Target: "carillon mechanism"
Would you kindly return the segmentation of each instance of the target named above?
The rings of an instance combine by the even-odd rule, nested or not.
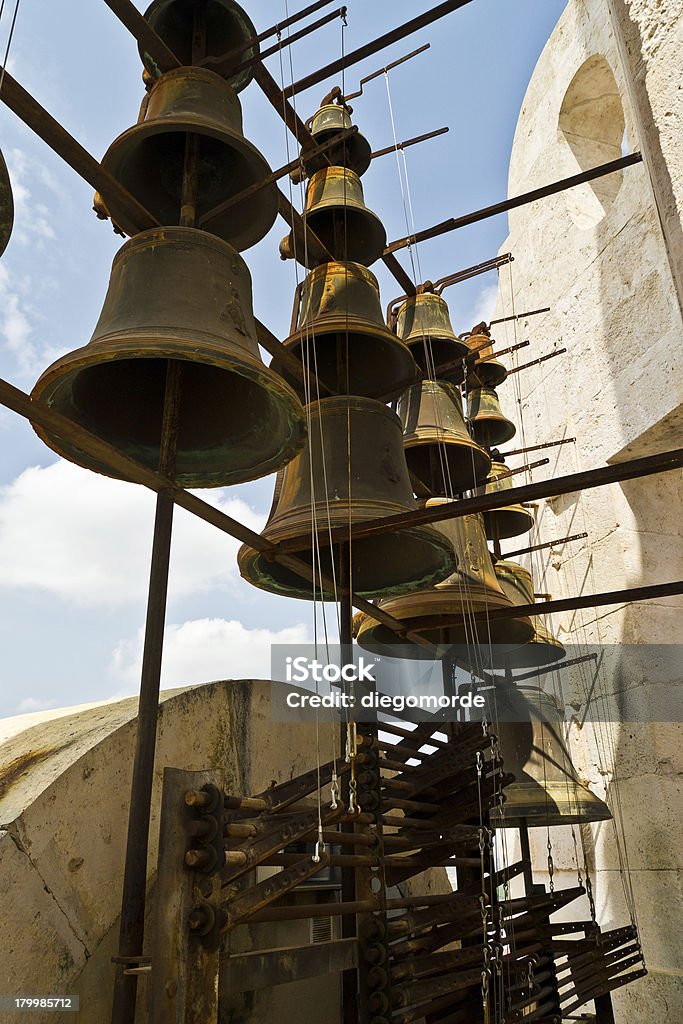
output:
[[[362,183],[354,171],[344,167],[330,166],[317,171],[308,181],[306,205],[304,213],[305,222],[335,260],[351,261],[368,266],[380,259],[386,245],[386,232],[379,218],[365,206]],[[294,259],[309,269],[316,265],[301,228],[295,239],[292,231],[280,243],[280,254],[283,259]]]
[[[318,267],[306,277],[296,304],[295,330],[284,342],[285,349],[303,361],[331,391],[390,401],[417,379],[418,370],[409,350],[385,325],[380,304],[379,284],[373,273],[357,262],[329,262]],[[282,358],[276,356],[270,365],[302,394],[301,385],[288,370]]]
[[[300,554],[313,566],[314,552],[320,560],[324,575],[339,577],[341,561],[346,557],[335,547],[334,560],[325,536],[332,529],[416,509],[402,448],[400,419],[390,409],[373,399],[337,397],[315,402],[308,407],[309,435],[308,448],[282,471],[277,499],[262,535],[266,541],[308,540],[308,548]],[[413,527],[352,543],[351,570],[354,591],[365,596],[396,594],[444,579],[455,568],[454,550],[436,527]],[[333,600],[334,595],[302,579],[293,572],[246,545],[241,548],[238,559],[242,576],[257,587],[292,597]]]
[[[166,370],[170,360],[180,367],[176,479],[186,487],[224,486],[272,473],[303,448],[306,432],[304,413],[293,390],[260,360],[252,310],[251,278],[245,262],[228,243],[195,228],[170,227],[143,232],[126,242],[115,258],[105,304],[90,343],[56,360],[43,374],[32,391],[34,401],[46,404],[153,469],[159,464]],[[109,469],[59,437],[36,427],[37,432],[56,452],[86,468],[113,475]]]
[[[496,687],[497,724],[496,729],[501,753],[506,771],[514,775],[514,781],[506,790],[506,802],[502,808],[491,811],[491,822],[495,827],[544,826],[580,824],[607,820],[612,817],[608,807],[578,778],[562,735],[562,719],[554,697],[538,687],[504,684]]]
[[[146,98],[143,118],[114,141],[103,158],[103,166],[121,182],[163,226],[178,223],[187,141],[191,137],[197,146],[196,165],[197,188],[196,217],[199,223],[206,217],[206,229],[241,251],[253,246],[269,232],[277,216],[277,189],[275,183],[268,184],[224,213],[216,209],[220,204],[267,177],[271,171],[264,157],[243,135],[241,106],[234,89],[219,75],[205,68],[184,67],[162,74]],[[110,201],[105,204],[113,220],[128,234],[134,234],[136,227],[117,204]]]
[[[208,64],[221,65],[221,73],[236,92],[240,92],[251,82],[254,72],[254,61],[259,54],[256,29],[244,9],[233,0],[205,0],[202,30],[204,58]],[[143,15],[150,26],[169,48],[183,66],[194,65],[193,47],[195,40],[195,13],[199,6],[196,0],[155,0]],[[154,59],[141,43],[139,48],[140,56],[148,72],[155,78],[159,76],[159,69]]]
[[[14,206],[11,182],[4,157],[0,150],[0,257],[5,250],[11,236],[14,220]]]

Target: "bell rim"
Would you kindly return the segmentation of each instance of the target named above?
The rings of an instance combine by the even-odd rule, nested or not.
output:
[[[307,437],[305,412],[294,390],[273,371],[247,352],[226,357],[224,346],[204,346],[204,353],[196,344],[189,359],[178,352],[178,339],[167,339],[168,343],[149,347],[138,353],[121,350],[120,354],[106,360],[102,360],[102,348],[111,347],[113,335],[107,335],[102,341],[92,342],[58,358],[42,373],[31,392],[31,400],[50,408],[59,387],[64,386],[72,375],[92,366],[139,359],[165,359],[194,364],[199,362],[224,372],[236,373],[265,388],[291,424],[290,436],[268,459],[248,471],[235,470],[218,478],[186,473],[177,473],[176,484],[185,487],[221,487],[257,479],[271,474],[297,456],[305,446]],[[34,431],[48,447],[67,460],[85,468],[116,479],[127,479],[114,472],[98,467],[96,460],[89,457],[77,458],[78,449],[75,445],[62,442],[57,435],[32,421]],[[126,347],[131,345],[131,336],[125,338]]]
[[[497,827],[517,827],[523,822],[529,827],[541,827],[588,823],[611,820],[613,817],[607,805],[583,783],[573,779],[566,782],[545,780],[543,784],[523,781],[515,782],[505,787],[506,801],[502,813],[494,808],[490,811],[492,823],[495,819]],[[538,790],[537,796],[541,799],[547,799],[547,806],[541,808],[538,803],[513,803],[516,795],[522,790]],[[567,813],[562,813],[561,806],[567,803],[567,793],[570,786],[579,786],[583,797],[581,801],[569,801]],[[529,792],[527,798],[530,802],[534,796]]]
[[[533,528],[534,523],[533,514],[519,506],[511,505],[484,512],[484,522],[488,539],[493,539],[489,534],[490,517],[495,514],[498,518],[498,535],[501,540],[523,535]],[[499,513],[506,513],[502,518]]]
[[[243,91],[251,82],[254,76],[254,69],[251,65],[231,77],[224,79],[229,83],[236,93]],[[232,0],[228,0],[230,8],[237,16],[238,21],[242,21],[248,33],[246,39],[253,38],[257,35],[256,29],[248,14],[241,6]],[[156,30],[151,19],[157,12],[172,6],[178,0],[154,0],[144,12],[143,17]],[[241,54],[239,60],[244,60],[258,57],[261,45],[257,42],[246,51]],[[149,72],[154,73],[154,68],[149,67],[144,58],[144,49],[140,43],[138,50],[142,64]],[[221,0],[213,0],[218,6],[222,6]]]
[[[4,157],[0,150],[0,256],[3,254],[9,242],[12,233],[14,220],[14,203],[10,175]]]
[[[422,636],[426,643],[424,648],[415,642],[414,647],[426,650],[430,648],[434,650],[452,647],[457,647],[469,650],[476,647],[485,653],[491,644],[501,648],[501,653],[512,653],[526,644],[513,640],[505,642],[492,635],[490,641],[485,636],[477,641],[467,642],[467,635],[458,633],[457,639],[445,640],[432,638],[430,634],[436,631],[448,629],[456,630],[465,629],[465,619],[455,616],[440,616],[447,619],[447,622],[436,621],[437,616],[421,615],[407,616],[403,617],[403,610],[395,608],[398,603],[406,604],[412,593],[381,601],[380,607],[400,621],[404,629]],[[368,650],[375,650],[388,646],[381,638],[382,630],[388,628],[368,615],[359,625],[356,636],[358,644]],[[533,628],[528,618],[521,616],[514,621],[522,626],[529,622],[529,629]],[[396,639],[396,646],[410,642]],[[505,628],[502,624],[504,620],[509,625],[510,619],[501,620],[501,630]],[[425,591],[416,591],[414,596],[423,595]],[[491,630],[495,627],[495,620],[488,625]],[[439,595],[441,605],[443,598],[443,589]],[[434,589],[445,586],[445,584],[436,584]],[[485,611],[483,600],[479,610]],[[462,592],[458,589],[458,595],[462,599]],[[488,607],[493,607],[493,603],[489,602]]]
[[[373,389],[365,392],[354,390],[355,396],[383,401],[390,401],[398,397],[416,381],[417,367],[406,345],[384,326],[369,324],[365,320],[351,316],[345,319],[344,328],[325,326],[325,321],[333,321],[334,317],[317,317],[320,327],[311,325],[302,327],[282,342],[285,349],[293,349],[307,341],[317,341],[335,335],[353,334],[371,338],[385,349],[387,354],[392,351],[400,360],[397,371],[404,374],[395,384],[382,390]],[[281,361],[278,356],[274,356],[270,366],[287,381],[291,381],[284,366],[280,369]],[[408,376],[411,365],[412,373]],[[396,348],[397,343],[401,348]]]
[[[475,362],[474,372],[486,387],[494,389],[506,380],[508,376],[508,370],[503,363],[496,359],[483,362]]]
[[[372,227],[374,246],[367,245],[365,249],[352,252],[356,259],[349,259],[348,262],[363,266],[367,269],[379,260],[386,247],[387,239],[386,229],[378,216],[367,207],[352,199],[346,205],[347,211],[365,219]],[[310,251],[306,260],[307,248],[303,242],[303,232],[299,234],[300,241],[296,248],[296,261],[301,265],[312,272],[319,266],[328,266],[330,262],[314,263]],[[345,209],[330,199],[317,205],[315,209],[306,215],[305,220],[316,235],[320,233],[316,231],[315,222],[318,215],[336,209],[340,210]],[[292,254],[294,251],[294,231],[290,231],[288,237]],[[348,233],[347,246],[351,244],[351,229]]]
[[[305,600],[313,600],[312,585],[301,580],[301,585],[285,583],[269,585],[264,576],[254,571],[271,563],[266,555],[247,544],[243,544],[238,551],[237,561],[241,577],[260,590],[283,597]],[[444,568],[444,562],[449,561],[452,556],[452,551],[447,544],[441,544],[439,535],[428,526],[420,525],[392,532],[388,537],[399,555],[407,540],[415,540],[441,552],[441,568],[435,567],[428,575],[432,578],[441,578],[448,567]],[[395,583],[391,586],[373,590],[359,590],[354,588],[355,593],[367,600],[377,599],[387,595],[387,591],[391,590],[393,594],[405,593],[425,585],[422,581],[407,580],[403,583]],[[376,546],[377,538],[362,538],[355,542],[355,550]],[[335,596],[327,593],[321,595],[316,585],[316,600],[333,601]],[[326,527],[320,531],[320,535],[325,536]],[[397,506],[404,513],[404,508]]]
[[[128,128],[113,141],[102,158],[102,166],[125,186],[125,182],[120,173],[122,163],[134,144],[142,137],[149,138],[162,135],[192,133],[227,144],[229,139],[263,179],[271,173],[270,166],[263,155],[248,139],[231,129],[197,118],[187,116],[170,123],[166,118],[157,118],[139,123]],[[256,233],[248,230],[249,224],[237,237],[223,230],[220,234],[219,226],[227,215],[213,219],[212,226],[201,233],[216,236],[240,252],[260,242],[270,230],[277,219],[277,184],[273,182],[258,191],[252,201],[248,199],[244,202],[250,207],[267,208],[269,225],[265,232],[261,226]],[[139,233],[136,225],[128,219],[125,211],[119,210],[115,201],[107,199],[108,210],[113,221],[132,237]],[[181,225],[170,224],[160,226],[177,227]],[[227,220],[231,221],[228,211]]]
[[[447,482],[456,493],[479,486],[485,477],[490,467],[490,460],[485,450],[470,439],[455,439],[446,432],[438,429],[421,428],[427,436],[403,435],[403,443],[409,467],[422,479],[416,467],[410,465],[409,453],[436,446],[439,450],[437,454],[439,460],[454,457],[458,454],[458,449],[468,449],[471,457],[460,466],[448,466]],[[440,486],[444,485],[443,474],[440,474]],[[445,444],[446,452],[442,451]],[[423,483],[430,483],[426,479]]]

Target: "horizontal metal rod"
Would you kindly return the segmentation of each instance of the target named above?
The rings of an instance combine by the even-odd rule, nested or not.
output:
[[[217,57],[206,58],[200,62],[200,66],[208,66],[219,72],[227,68],[232,69],[230,62],[238,58],[241,54],[264,41],[273,35],[280,34],[286,29],[335,1],[333,0],[315,0],[317,1],[281,22],[276,24]]]
[[[257,61],[262,61],[309,35],[337,19],[346,17],[347,11],[346,5],[324,16],[316,21],[292,34],[280,39],[277,43],[253,57],[244,60],[233,68],[228,64],[215,68],[219,73],[228,71],[232,74],[243,70],[251,66]],[[207,59],[204,63],[209,65],[211,61]]]
[[[510,315],[490,321],[489,327],[502,323],[524,319],[533,316],[549,312],[551,307],[545,307],[540,309],[525,312],[518,314]]]
[[[272,907],[249,915],[249,923],[302,920],[311,918],[330,917],[336,917],[370,912],[378,908],[375,900],[355,901],[318,904],[307,904],[282,907]]]
[[[588,532],[582,532],[582,533],[565,537],[515,550],[510,552],[507,552],[502,556],[506,559],[533,552],[563,545],[573,541],[588,538]]]
[[[516,475],[535,469],[548,464],[550,460],[546,458],[511,469],[506,469],[506,471],[496,476],[495,481],[487,481],[487,484],[509,478]],[[484,487],[478,489],[479,493],[484,493]]]
[[[490,346],[493,342],[493,338],[472,348],[469,354],[454,360],[449,361],[436,367],[434,372],[437,378],[445,374],[462,366],[463,360],[468,364],[475,363],[478,352]],[[526,340],[479,361],[483,363],[487,361],[528,346],[530,342]],[[472,371],[476,376],[476,367]]]
[[[576,658],[568,659],[548,665],[540,669],[536,669],[522,674],[514,674],[514,680],[515,684],[529,679],[536,678],[549,672],[570,667],[591,661],[597,661],[597,655],[593,653],[588,655],[577,656]]]
[[[473,618],[495,619],[509,617],[529,616],[533,617],[557,612],[652,600],[683,594],[683,581],[675,581],[669,583],[639,587],[632,587],[617,591],[575,596],[569,598],[524,605],[517,605],[509,608],[491,609],[488,613],[477,614]]]
[[[520,365],[513,368],[508,371],[508,376],[534,366],[545,362],[567,352],[567,348],[561,348],[538,358],[525,364]]]
[[[395,252],[401,249],[483,220],[509,211],[618,171],[634,164],[642,162],[642,154],[634,153],[629,155],[557,181],[542,187],[456,218],[452,218],[424,231],[409,235],[390,244],[385,251]]]
[[[373,160],[392,153],[402,150],[443,135],[449,133],[449,127],[444,127],[419,136],[400,142],[377,151],[373,152],[371,157]]]
[[[279,180],[299,168],[301,164],[301,156],[274,171],[258,182],[248,187],[204,213],[198,220],[198,226],[203,227],[214,219],[274,182]],[[358,133],[358,128],[354,126],[348,129],[344,129],[330,139],[315,145],[312,150],[305,152],[305,159],[321,154]]]
[[[641,458],[628,460],[594,469],[476,496],[398,515],[356,524],[351,527],[351,537],[372,536],[412,526],[434,523],[471,514],[488,511],[514,504],[557,496],[679,469],[683,466],[683,449],[677,449]],[[347,526],[320,535],[320,543],[339,543],[348,540]],[[306,542],[293,540],[280,542],[279,551],[291,551],[306,548]]]
[[[60,157],[103,197],[105,203],[113,201],[141,231],[158,226],[158,221],[89,153],[5,70],[0,97],[5,104]]]
[[[505,458],[535,451],[548,449],[570,443],[576,443],[576,437],[571,437],[543,443],[501,453],[502,458]]]
[[[181,66],[181,62],[163,40],[152,28],[145,18],[130,0],[103,0],[106,4],[133,36],[140,45],[143,51],[147,52],[162,73]]]
[[[435,282],[427,281],[420,287],[420,291],[433,291],[440,295],[447,287],[482,274],[514,260],[511,253],[502,256],[493,258],[443,277]],[[405,294],[391,300],[387,308],[387,321],[391,327],[392,317],[396,317],[396,307],[403,303],[409,296]],[[393,151],[394,146],[380,153]]]
[[[473,0],[449,0],[370,42],[339,59],[334,61],[286,88],[282,94],[288,99],[316,85],[341,71],[346,70],[357,63],[419,30],[428,26],[443,17],[467,5]]]
[[[358,98],[363,95],[363,87],[379,77],[400,66],[431,48],[431,44],[427,43],[408,54],[392,62],[361,79],[358,90],[345,96],[342,101],[346,104],[349,100]]]
[[[491,356],[484,357],[480,360],[481,364],[494,359],[498,359],[504,355],[510,354],[513,352],[529,346],[531,341],[525,340],[502,350],[494,352]],[[489,346],[485,345],[477,347],[479,348],[483,347],[485,348]]]

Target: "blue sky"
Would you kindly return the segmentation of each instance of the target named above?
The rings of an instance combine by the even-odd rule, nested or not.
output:
[[[136,693],[141,640],[155,498],[141,489],[105,479],[57,460],[19,416],[0,410],[0,716]],[[415,227],[419,229],[505,197],[509,156],[516,121],[535,62],[564,7],[566,0],[475,0],[468,7],[347,71],[346,92],[355,91],[360,78],[428,41],[432,49],[390,74],[391,104],[399,140],[448,125],[450,134],[407,151],[407,164]],[[0,263],[0,375],[27,392],[53,358],[88,341],[104,300],[112,259],[122,241],[91,212],[92,190],[0,103],[0,144],[12,176],[16,207],[14,235]],[[270,642],[297,642],[312,636],[312,609],[305,603],[270,597],[241,582],[235,565],[236,543],[181,511],[176,513],[163,686],[268,673]],[[22,0],[9,62],[10,72],[97,158],[118,134],[135,122],[142,91],[136,44],[104,4],[89,0],[61,4]],[[279,260],[277,246],[286,226],[279,220],[267,238],[244,254],[253,276],[255,312],[279,338],[287,334],[297,270]],[[504,215],[425,243],[417,254],[421,279],[435,278],[494,256],[508,233]],[[350,0],[344,46],[347,52],[431,6],[432,0]],[[241,95],[246,133],[276,168],[294,155],[293,141],[254,83]],[[390,240],[407,233],[397,162],[391,155],[375,161],[363,180],[367,204],[383,218]],[[284,84],[341,55],[341,24],[335,23],[283,53]],[[354,104],[354,119],[376,150],[394,141],[385,78],[379,77]],[[255,483],[202,495],[259,530],[270,505],[273,477]],[[446,292],[456,332],[467,329],[490,311],[497,280],[489,274]],[[305,5],[304,1],[265,0],[245,4],[259,31]],[[296,97],[297,109],[306,119],[338,77]],[[384,305],[401,290],[382,268],[376,268]],[[13,4],[8,0],[0,27],[0,47],[4,53]],[[278,55],[267,61],[272,74],[281,82]]]

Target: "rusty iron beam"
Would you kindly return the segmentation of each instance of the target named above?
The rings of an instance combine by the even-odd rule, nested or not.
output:
[[[382,75],[404,64],[415,57],[425,52],[431,48],[431,44],[427,43],[423,45],[400,58],[375,71],[361,79],[358,90],[343,97],[343,101],[346,105],[350,100],[362,97],[364,90],[364,86],[375,80]],[[341,96],[341,90],[339,92]]]
[[[534,366],[545,362],[567,352],[567,348],[560,348],[527,363],[514,367],[508,371],[508,376]]]
[[[571,437],[543,443],[501,453],[503,459],[509,457],[528,453],[534,451],[543,450],[559,446],[570,443],[576,443],[576,437]]]
[[[410,147],[443,135],[450,132],[449,126],[441,128],[409,139],[373,152],[370,156],[373,160],[398,151],[402,151]]]
[[[450,502],[437,507],[419,510],[357,524],[351,527],[351,538],[373,536],[405,527],[441,522],[471,514],[488,511],[514,504],[552,497],[680,469],[683,465],[683,448],[635,459],[631,459],[594,469],[514,487],[506,490]],[[321,543],[332,544],[343,542],[348,536],[348,528],[334,528],[330,534],[321,535]],[[279,543],[279,551],[294,551],[306,546],[299,541],[284,541]]]
[[[181,62],[167,45],[153,29],[140,12],[130,0],[104,0],[105,3],[138,42],[143,50],[147,52],[162,73],[181,66]]]
[[[7,107],[11,110],[78,174],[107,200],[112,199],[140,231],[159,226],[157,220],[72,136],[5,70],[0,97]]]
[[[442,3],[421,15],[390,31],[339,59],[334,61],[286,88],[283,92],[284,97],[288,99],[335,75],[400,40],[432,24],[441,18],[467,5],[473,0],[448,0],[450,2]]]
[[[288,36],[259,54],[240,63],[234,68],[227,68],[232,74],[250,67],[257,61],[262,61],[300,40],[339,18],[345,18],[347,13],[346,5],[324,16],[307,26]]]
[[[537,544],[510,552],[506,552],[503,557],[506,559],[537,551],[560,546],[576,540],[584,539],[588,537],[588,532],[583,532],[579,534],[567,536],[547,542]]]
[[[683,594],[683,581],[674,581],[669,583],[638,587],[631,587],[616,591],[584,595],[576,595],[570,598],[547,601],[528,605],[520,605],[510,608],[492,609],[484,618],[500,618],[520,616],[539,616],[563,611],[599,607],[652,600]]]
[[[443,234],[509,211],[618,171],[642,161],[642,154],[637,152],[557,181],[520,195],[456,218],[451,218],[431,228],[407,236],[389,244],[385,251],[392,253],[404,248],[439,236]]]
[[[510,315],[492,320],[489,324],[489,328],[495,325],[512,321],[516,321],[544,313],[549,312],[551,307],[545,307],[540,309],[524,312],[523,313]]]

